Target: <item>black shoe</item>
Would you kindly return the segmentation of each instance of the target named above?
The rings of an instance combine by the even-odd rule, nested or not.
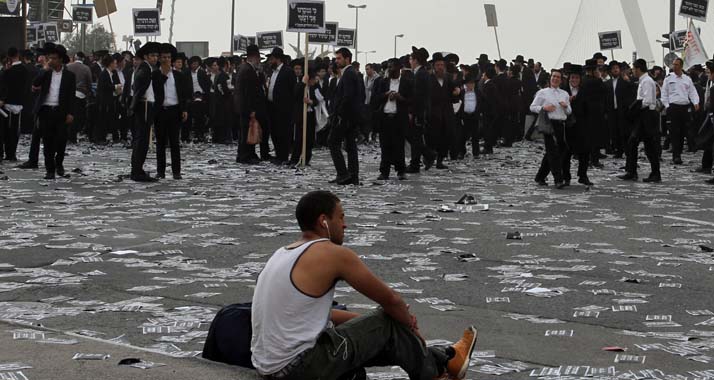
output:
[[[436,165],[436,169],[441,170],[445,170],[449,168],[441,162],[438,162]]]
[[[355,177],[351,176],[346,176],[337,181],[336,184],[341,185],[359,185],[359,179]]]
[[[677,157],[673,159],[673,164],[676,165],[682,165],[683,163],[682,159],[680,158],[682,157]]]
[[[419,167],[411,166],[411,165],[407,167],[406,172],[407,173],[412,174],[416,174],[420,173],[420,169]]]
[[[341,177],[337,177],[332,180],[328,181],[329,184],[335,184],[342,179]]]
[[[182,175],[180,174],[173,174],[173,179],[175,180],[179,180],[183,179]]]
[[[696,169],[691,172],[697,173],[708,174],[709,174],[712,172],[712,168],[705,168],[700,166]]]
[[[30,161],[27,161],[17,166],[17,168],[24,169],[37,169],[38,167],[38,163]]]
[[[710,179],[704,182],[711,185],[714,185],[714,178]]]
[[[544,179],[540,179],[536,178],[535,181],[539,186],[548,186],[548,182]]]
[[[264,155],[260,157],[260,160],[263,161],[270,161],[274,159],[276,157],[274,157],[269,154],[268,155]]]
[[[64,177],[65,175],[65,169],[63,167],[59,166],[56,170],[56,174],[61,177]]]
[[[425,168],[425,171],[428,171],[434,164],[434,158],[432,157],[426,158],[428,157],[424,156],[423,160]]]
[[[45,180],[54,180],[56,178],[54,173],[48,171],[44,177]]]
[[[260,164],[260,160],[258,160],[254,158],[248,158],[250,159],[241,160],[237,160],[237,163],[248,165],[255,165]]]
[[[483,153],[484,154],[493,154],[494,152],[492,147],[487,147],[489,148],[484,148]]]
[[[405,173],[398,173],[397,178],[398,176],[398,180],[403,181],[408,179],[408,178]]]
[[[564,182],[560,181],[561,182],[555,182],[555,187],[558,189],[564,189],[566,186]]]
[[[625,174],[617,177],[622,180],[633,181],[637,181],[638,177],[637,174],[633,173],[627,173]]]
[[[463,160],[465,158],[465,154],[460,154],[457,156],[457,160]]]
[[[384,174],[380,174],[378,178],[376,179],[380,181],[385,181],[389,179],[389,176]]]
[[[166,177],[165,178],[165,173],[157,173],[155,177],[157,179],[165,179]]]
[[[571,180],[565,180],[563,181],[564,187],[569,187],[571,184]]]
[[[579,183],[584,185],[587,186],[593,186],[594,184],[590,181],[588,177],[581,177],[578,181]]]
[[[602,163],[598,162],[595,162],[591,165],[594,167],[600,169],[604,168],[604,165]]]
[[[141,174],[134,175],[133,173],[130,177],[131,180],[138,182],[156,182],[159,180],[158,179],[150,177],[147,173],[143,173]]]
[[[648,183],[659,183],[662,181],[660,175],[650,175],[650,176],[644,179],[643,178],[643,182]]]
[[[623,154],[621,153],[615,153],[612,158],[615,159],[623,159]]]
[[[18,161],[17,157],[13,156],[9,157],[6,157],[5,160],[8,161],[12,162],[16,162]]]

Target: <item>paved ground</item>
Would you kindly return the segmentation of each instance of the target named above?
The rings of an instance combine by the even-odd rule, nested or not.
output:
[[[711,295],[714,239],[714,188],[702,183],[707,177],[690,173],[701,154],[684,156],[688,166],[663,168],[663,184],[622,183],[615,178],[623,162],[606,159],[606,169],[592,171],[593,188],[574,186],[562,191],[534,186],[532,178],[543,151],[536,143],[498,151],[492,158],[450,163],[451,171],[431,171],[403,182],[374,183],[378,151],[372,147],[361,148],[364,187],[330,187],[326,182],[334,176],[326,150],[317,152],[313,166],[303,173],[266,165],[250,167],[234,164],[234,146],[184,146],[184,181],[167,180],[149,185],[117,180],[117,174],[128,174],[129,151],[118,146],[97,150],[86,145],[70,146],[66,169],[77,169],[68,180],[42,181],[43,171],[21,171],[4,162],[0,168],[8,178],[0,182],[0,370],[0,378],[31,379],[138,379],[254,379],[252,372],[197,360],[212,316],[223,305],[250,300],[256,275],[274,249],[297,238],[294,207],[301,194],[316,188],[332,189],[343,199],[349,227],[346,244],[361,254],[369,266],[409,300],[428,339],[456,340],[468,323],[479,327],[479,339],[469,379],[583,378],[660,379],[713,378],[714,299]],[[360,313],[375,305],[340,283],[337,300]],[[472,194],[489,211],[459,209],[454,203],[464,194]],[[166,365],[145,370],[116,365],[127,357]],[[370,369],[372,379],[400,378],[396,369]],[[105,360],[72,360],[75,353],[111,355]],[[625,352],[604,351],[604,347],[621,347]],[[641,160],[642,175],[647,175],[647,162]],[[507,239],[518,231],[522,239]],[[14,363],[26,368],[2,366]]]

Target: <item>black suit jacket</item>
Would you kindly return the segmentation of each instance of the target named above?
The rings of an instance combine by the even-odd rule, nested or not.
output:
[[[293,108],[295,91],[297,84],[297,79],[293,70],[289,66],[284,64],[281,68],[277,76],[273,91],[273,106],[277,107],[278,111],[285,114],[290,112]]]
[[[28,85],[30,79],[28,70],[23,64],[18,64],[10,67],[9,69],[2,71],[2,78],[0,81],[0,100],[7,104],[22,105],[24,104],[24,96],[25,90]]]
[[[211,82],[210,77],[203,68],[198,68],[197,73],[197,78],[199,85],[202,90],[204,95],[208,95],[210,93],[210,89],[212,85]],[[189,81],[192,95],[194,94],[193,87],[193,83],[192,72],[190,72]]]
[[[408,123],[410,108],[414,99],[413,95],[414,91],[414,85],[411,80],[402,76],[400,82],[398,92],[401,98],[397,99],[397,116],[402,123]],[[390,92],[391,78],[381,78],[380,80],[375,82],[375,86],[373,90],[374,95],[373,97],[378,105],[377,112],[384,116],[384,108],[388,101],[388,93]]]
[[[414,84],[413,98],[411,112],[418,122],[423,123],[426,119],[430,105],[430,75],[425,67],[421,67],[414,75],[413,85]]]
[[[129,107],[130,117],[133,112],[138,110],[137,107],[144,97],[150,85],[152,85],[152,76],[153,68],[146,62],[142,62],[135,71],[134,78],[132,85],[134,95],[132,99],[130,109]]]
[[[490,81],[494,87],[493,92],[490,96],[494,96],[493,102],[496,112],[501,113],[507,113],[509,109],[509,80],[506,74],[499,74],[494,78]]]
[[[168,76],[163,74],[162,70],[156,70],[152,72],[152,83],[155,99],[154,107],[158,111],[162,108],[165,98],[165,86]],[[187,103],[189,99],[189,95],[186,91],[187,88],[185,82],[186,78],[180,71],[172,70],[174,79],[174,83],[178,99],[178,105],[180,112],[187,112]]]
[[[237,93],[236,102],[238,106],[237,112],[246,119],[251,113],[255,112],[256,114],[260,113],[265,103],[265,96],[257,73],[255,69],[250,63],[245,62],[239,67],[238,74],[238,85],[236,89]]]
[[[126,106],[128,106],[130,101],[131,101],[131,97],[132,79],[134,71],[133,66],[127,66],[123,71],[125,79],[125,83],[122,92],[121,98],[121,102]]]
[[[73,73],[63,68],[59,95],[59,105],[60,113],[65,117],[72,114],[74,106],[76,87],[76,79]],[[49,93],[53,73],[52,70],[45,70],[33,81],[33,86],[40,87],[39,95],[36,100],[34,111],[35,115],[37,114],[44,103]]]
[[[352,66],[347,66],[343,71],[342,76],[335,90],[332,101],[332,115],[354,122],[356,122],[360,116],[362,107],[364,103],[363,99],[364,89],[363,83],[360,77]]]
[[[617,102],[618,110],[625,111],[633,103],[636,98],[636,93],[637,89],[634,84],[619,77],[616,88],[613,88],[613,79],[609,79],[605,84],[607,89],[606,106],[607,111],[614,111],[614,100],[616,96]]]
[[[220,71],[216,76],[215,82],[211,83],[215,92],[214,93],[222,98],[230,98],[232,95],[232,91],[228,87],[228,83],[229,77],[227,73]]]
[[[113,104],[114,98],[114,92],[115,90],[113,76],[105,69],[103,69],[99,76],[97,87],[97,100],[100,107],[105,107]]]

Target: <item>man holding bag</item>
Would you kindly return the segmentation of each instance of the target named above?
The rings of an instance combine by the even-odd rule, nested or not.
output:
[[[257,68],[260,63],[260,54],[259,49],[256,45],[252,45],[247,48],[247,57],[244,63],[240,67],[238,73],[238,112],[240,119],[240,132],[241,136],[238,148],[237,162],[244,164],[256,164],[261,163],[255,151],[255,141],[248,141],[254,139],[257,132],[258,124],[264,125],[264,121],[266,102],[265,92],[262,85],[259,80]],[[248,135],[253,124],[253,130],[252,137]]]
[[[561,189],[565,187],[562,172],[562,159],[567,151],[565,139],[565,121],[572,111],[568,93],[560,88],[562,77],[562,72],[558,70],[552,70],[549,88],[540,90],[536,95],[530,107],[531,112],[539,114],[537,124],[539,132],[543,134],[546,151],[539,170],[535,179],[538,184],[546,185],[545,179],[550,171],[553,175],[556,188]]]

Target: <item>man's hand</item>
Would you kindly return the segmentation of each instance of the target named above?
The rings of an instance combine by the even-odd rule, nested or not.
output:
[[[698,112],[700,110],[700,106],[699,104],[695,104],[694,107],[695,112]]]
[[[184,111],[184,112],[181,113],[181,118],[182,122],[186,122],[188,118],[188,113]]]
[[[0,108],[4,107],[4,104],[6,104],[2,101],[0,101]]]
[[[566,108],[568,107],[568,103],[564,101],[562,101],[559,103],[561,107]]]
[[[66,124],[72,124],[74,120],[73,115],[69,114],[66,117],[65,125]]]
[[[37,92],[41,90],[41,87],[39,86],[34,86],[33,84],[32,89],[32,91],[35,92]]]
[[[461,92],[461,89],[458,87],[456,87],[453,92],[453,96],[459,96]]]
[[[556,110],[556,106],[552,105],[546,105],[548,106],[544,106],[543,109],[544,110],[548,112],[554,112]]]
[[[256,117],[256,113],[255,112],[251,112],[250,114],[250,118],[254,118]]]

